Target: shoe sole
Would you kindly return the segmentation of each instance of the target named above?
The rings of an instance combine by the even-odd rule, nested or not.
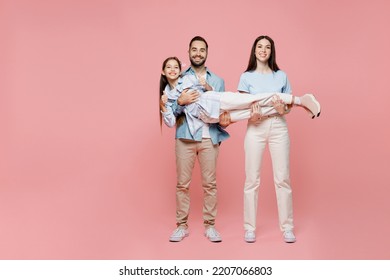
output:
[[[250,243],[255,243],[256,241],[256,239],[245,239],[244,238],[245,242]]]
[[[222,239],[221,238],[217,239],[213,239],[209,237],[205,234],[203,235],[210,241],[216,243],[222,242]]]
[[[283,240],[287,243],[295,243],[296,241],[296,239],[285,239]]]
[[[313,120],[315,117],[319,117],[321,113],[321,106],[320,104],[316,99],[313,94],[307,94],[311,99],[318,107],[318,111],[317,115],[314,115],[309,109],[305,108],[306,112],[307,111]]]
[[[214,243],[217,243],[222,242],[222,239],[212,239],[206,236],[206,238],[210,241]]]

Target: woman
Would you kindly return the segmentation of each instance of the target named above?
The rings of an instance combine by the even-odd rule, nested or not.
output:
[[[176,119],[172,109],[174,102],[184,90],[195,90],[201,93],[197,101],[183,107],[187,120],[191,134],[194,136],[204,123],[219,123],[222,112],[229,112],[231,121],[234,122],[250,118],[251,114],[250,106],[256,102],[260,108],[262,116],[270,116],[283,113],[285,109],[285,105],[290,105],[297,100],[303,100],[302,107],[309,111],[312,116],[318,115],[320,111],[320,105],[313,95],[308,94],[301,97],[292,97],[294,96],[278,93],[265,93],[250,95],[242,95],[230,92],[221,92],[207,91],[206,93],[204,88],[195,76],[188,76],[180,77],[181,68],[181,64],[178,58],[174,57],[169,57],[163,63],[160,81],[160,107],[165,123],[170,127],[175,125]]]
[[[292,194],[290,183],[289,166],[290,142],[286,119],[283,115],[278,115],[270,117],[263,117],[255,113],[260,109],[257,103],[252,106],[253,114],[252,118],[248,121],[247,130],[244,143],[245,153],[245,168],[246,176],[244,188],[244,217],[245,241],[250,243],[256,241],[256,224],[258,201],[258,194],[260,186],[260,171],[262,159],[267,143],[268,143],[271,157],[274,177],[274,182],[276,193],[280,228],[283,233],[284,241],[288,243],[292,243],[296,241],[294,233]],[[238,92],[250,94],[265,92],[280,92],[286,95],[291,94],[291,88],[286,73],[280,70],[276,62],[275,45],[273,40],[267,36],[259,36],[253,43],[250,55],[248,66],[245,72],[241,75],[238,87]],[[304,96],[300,100],[294,99],[297,106],[306,101]],[[320,109],[316,115],[319,116]]]

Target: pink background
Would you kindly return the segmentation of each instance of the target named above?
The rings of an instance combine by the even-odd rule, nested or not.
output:
[[[0,8],[0,259],[390,259],[390,174],[389,169],[390,147],[388,112],[390,99],[388,79],[390,39],[388,35],[390,3],[386,0],[360,1],[319,1],[199,0],[195,2],[167,0],[129,1],[96,0],[92,1],[1,0]],[[161,134],[158,117],[158,84],[162,60],[174,54],[188,65],[188,43],[194,35],[204,36],[209,42],[208,67],[224,78],[227,90],[236,91],[240,74],[245,70],[253,40],[260,34],[269,34],[276,42],[278,65],[287,72],[295,94],[314,92],[323,105],[322,117],[311,121],[303,110],[294,110],[288,117],[292,145],[291,165],[297,244],[285,244],[279,232],[269,153],[264,158],[259,215],[258,242],[247,245],[243,240],[242,210],[243,206],[244,160],[243,142],[246,122],[234,124],[227,129],[232,137],[221,146],[218,167],[219,204],[217,226],[224,240],[221,244],[212,244],[202,236],[200,171],[195,167],[191,192],[193,204],[190,219],[191,236],[180,243],[169,243],[168,238],[175,226],[175,175],[174,130],[164,127]]]

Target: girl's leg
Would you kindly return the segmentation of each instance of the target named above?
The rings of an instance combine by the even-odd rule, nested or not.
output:
[[[260,106],[265,107],[270,107],[275,110],[271,111],[267,110],[264,115],[281,114],[283,110],[282,103],[287,104],[293,104],[295,97],[289,94],[277,93],[246,94],[242,94],[229,92],[225,92],[221,94],[220,105],[220,111],[228,111],[244,109],[249,109],[251,105],[255,102],[259,102]],[[320,115],[321,109],[320,103],[316,99],[313,94],[306,94],[300,97],[301,105],[297,105],[305,108],[313,118]],[[246,111],[245,116],[249,115]]]
[[[317,117],[319,117],[321,112],[321,108],[320,104],[312,94],[306,94],[301,97],[300,96],[301,105],[299,106],[302,106],[307,110],[309,114],[312,118]]]
[[[251,109],[243,109],[241,110],[234,110],[229,112],[231,120],[231,122],[235,122],[249,119],[251,116]],[[261,116],[268,116],[278,114],[278,112],[272,107],[261,107],[261,113],[260,111]]]
[[[224,108],[235,108],[241,106],[245,107],[245,109],[237,109],[229,111],[231,120],[233,122],[249,119],[251,116],[251,110],[250,108],[253,103],[257,102],[261,105],[261,110],[260,114],[263,116],[267,116],[279,114],[283,114],[285,112],[284,108],[286,104],[290,104],[292,101],[292,96],[285,94],[278,94],[280,93],[273,94],[269,93],[263,94],[249,94],[227,93],[223,93],[221,99],[221,114]]]
[[[276,95],[280,97],[285,104],[291,104],[292,100],[292,96],[287,94],[266,93],[256,94],[244,94],[229,92],[221,92],[220,107],[221,111],[227,111],[245,109],[249,109],[251,105],[255,102],[259,102],[260,106],[265,107],[273,107],[273,97]]]

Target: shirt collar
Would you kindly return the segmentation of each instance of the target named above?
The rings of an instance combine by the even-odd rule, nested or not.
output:
[[[184,73],[185,74],[190,74],[188,73],[195,75],[195,72],[191,66],[185,70]],[[209,68],[205,67],[206,69],[206,73],[209,75],[211,75],[211,72],[207,69]]]

